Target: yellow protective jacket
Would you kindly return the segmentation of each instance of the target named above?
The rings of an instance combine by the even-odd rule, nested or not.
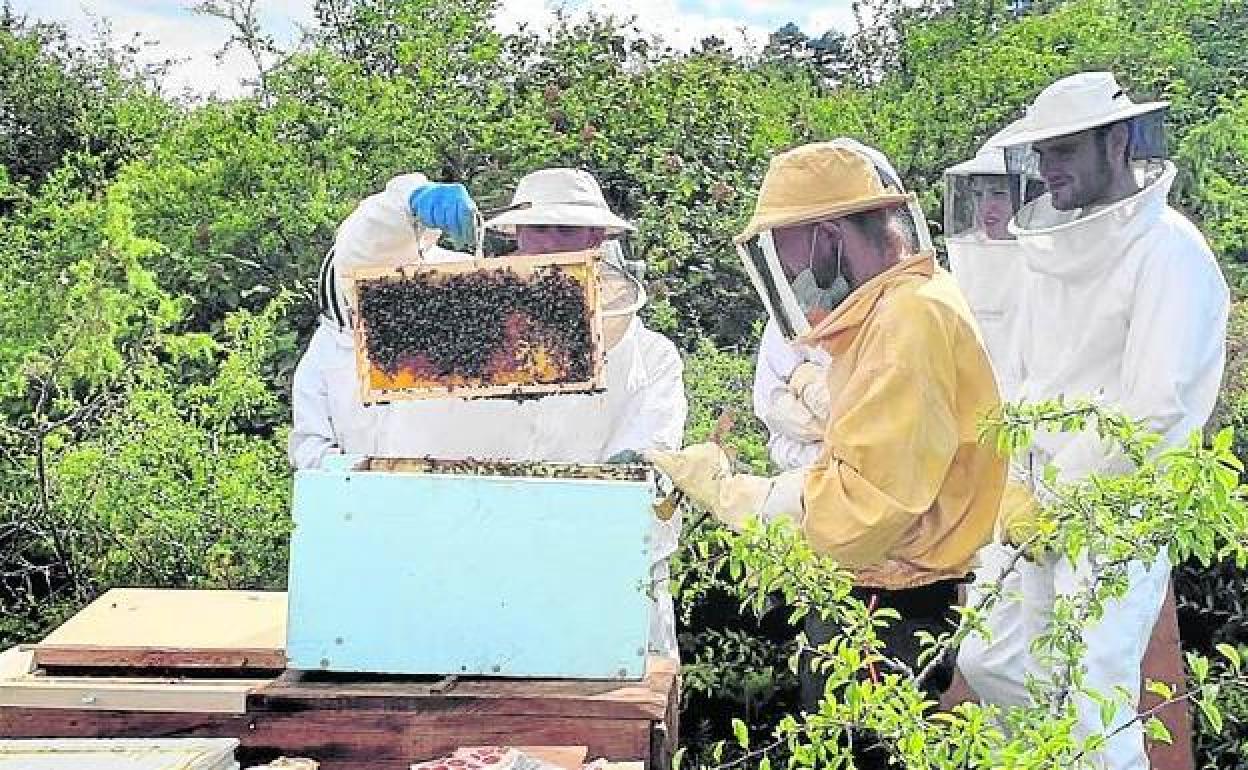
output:
[[[999,409],[1000,401],[991,365],[969,309],[951,275],[936,267],[930,254],[907,259],[856,290],[840,308],[813,328],[805,341],[822,347],[834,356],[829,371],[830,406],[823,451],[806,476],[803,489],[804,531],[812,545],[855,573],[858,584],[896,590],[967,575],[975,552],[991,538],[1006,478],[1007,460],[978,439],[981,418]]]

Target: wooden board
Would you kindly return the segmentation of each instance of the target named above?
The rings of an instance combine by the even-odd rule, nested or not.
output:
[[[60,709],[0,708],[0,737],[238,737],[242,744],[238,755],[244,766],[266,762],[283,755],[315,758],[324,770],[407,770],[411,763],[447,755],[463,745],[585,745],[589,757],[621,762],[645,762],[647,770],[665,770],[676,738],[675,724],[663,720],[676,710],[676,663],[652,658],[651,670],[643,683],[626,686],[613,683],[479,680],[460,682],[446,694],[430,693],[430,683],[371,681],[351,683],[311,682],[296,674],[275,682],[251,695],[248,714],[143,713]]]
[[[383,711],[262,714],[251,716],[166,713],[93,712],[53,709],[0,709],[0,736],[15,737],[127,737],[238,737],[242,743],[237,755],[245,767],[266,762],[285,755],[314,758],[323,770],[407,770],[412,763],[443,756],[462,745],[524,743],[549,744],[576,740],[589,747],[590,755],[625,761],[644,761],[652,769],[661,766],[649,760],[652,724],[634,720],[504,717],[489,718],[409,712],[388,713]]]
[[[601,251],[595,250],[555,254],[514,256],[486,259],[414,264],[380,268],[363,268],[352,272],[347,278],[351,307],[360,308],[358,283],[398,275],[405,277],[432,273],[450,275],[485,270],[510,269],[523,277],[543,268],[556,266],[572,272],[581,268],[585,274],[583,282],[591,343],[590,358],[590,376],[587,380],[550,383],[520,381],[506,384],[481,384],[459,383],[449,386],[432,380],[409,387],[383,387],[376,384],[376,378],[389,379],[368,357],[366,322],[357,311],[354,329],[357,373],[362,401],[365,405],[400,400],[420,400],[434,398],[496,398],[520,395],[542,395],[601,391],[605,386],[605,359],[601,312],[599,307]]]
[[[291,671],[254,691],[248,698],[248,713],[380,709],[391,711],[435,710],[444,714],[460,712],[482,715],[564,716],[663,721],[675,689],[678,664],[670,659],[652,656],[647,659],[645,679],[634,683],[574,680],[527,680],[472,678],[460,680],[443,692],[437,682],[377,677],[348,677]]]
[[[35,664],[45,667],[76,668],[282,670],[285,666],[286,594],[282,592],[210,591],[196,590],[112,589],[85,608],[35,646]]]
[[[38,738],[69,737],[100,738],[223,737],[244,738],[248,733],[249,720],[245,715],[177,712],[137,712],[114,710],[99,710],[16,707],[0,707],[0,738]]]
[[[1142,678],[1146,684],[1148,680],[1166,682],[1176,694],[1187,690],[1187,680],[1178,625],[1173,583],[1171,583],[1145,653],[1142,668]],[[1150,762],[1156,770],[1194,770],[1196,764],[1192,745],[1192,727],[1189,703],[1172,703],[1159,712],[1158,716],[1171,734],[1172,742],[1168,744],[1149,740],[1146,745]],[[1157,706],[1161,701],[1159,697],[1142,689],[1141,711]]]
[[[118,740],[98,739],[52,739],[48,740],[0,740],[0,770],[235,770],[239,767],[234,758],[234,751],[239,742],[235,739],[187,739],[169,740],[133,739]]]
[[[327,712],[286,714],[260,714],[253,717],[254,728],[244,740],[252,751],[269,751],[278,746],[287,754],[315,758],[325,770],[336,768],[372,768],[378,762],[410,763],[442,757],[465,744],[509,745],[513,743],[543,743],[578,742],[587,746],[589,754],[616,760],[648,760],[652,725],[647,721],[563,717],[501,716],[407,712]]]
[[[0,654],[0,707],[25,707],[98,710],[201,712],[244,714],[247,694],[270,681],[262,679],[230,680],[144,677],[62,676],[49,675],[35,669],[33,647],[14,647]]]

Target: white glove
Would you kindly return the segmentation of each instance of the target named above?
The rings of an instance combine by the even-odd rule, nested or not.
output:
[[[826,382],[827,372],[826,367],[810,362],[804,362],[795,367],[784,387],[776,389],[763,420],[776,432],[793,441],[806,444],[822,442],[825,434],[829,400]]]
[[[768,408],[765,421],[779,433],[794,441],[802,443],[812,443],[822,441],[824,434],[824,423],[789,388],[777,389],[777,391]]]
[[[776,477],[765,477],[734,473],[731,461],[718,445],[704,442],[678,451],[650,450],[645,452],[645,458],[669,477],[672,481],[693,503],[709,511],[719,520],[734,530],[740,530],[752,515],[767,521],[786,516],[800,527],[805,516],[801,497],[805,475],[805,470],[791,471]]]
[[[827,385],[828,375],[826,366],[807,361],[798,365],[789,377],[788,390],[812,414],[820,421],[821,432],[819,438],[822,438],[822,428],[828,417],[830,406],[830,396]]]

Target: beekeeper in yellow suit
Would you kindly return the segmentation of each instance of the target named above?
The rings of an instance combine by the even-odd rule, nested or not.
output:
[[[882,634],[889,654],[914,665],[920,648],[914,633],[950,629],[958,584],[967,578],[974,553],[990,540],[1006,475],[1006,460],[979,440],[981,418],[999,408],[999,398],[991,366],[966,302],[951,276],[936,265],[932,251],[912,246],[914,229],[926,227],[914,197],[886,186],[880,171],[867,155],[838,143],[815,143],[776,155],[762,184],[752,219],[736,241],[754,283],[778,328],[831,355],[825,371],[826,423],[822,450],[814,464],[769,478],[736,473],[727,455],[715,444],[698,444],[679,451],[650,451],[646,456],[695,502],[735,529],[751,517],[791,519],[817,551],[832,556],[855,575],[855,593],[866,602],[897,609],[903,619]],[[823,697],[823,681],[803,670],[803,701],[810,709]],[[836,631],[818,619],[806,621],[811,643],[827,641]],[[948,685],[952,663],[929,683],[934,694]]]

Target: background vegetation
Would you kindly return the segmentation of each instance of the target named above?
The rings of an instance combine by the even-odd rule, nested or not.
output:
[[[740,417],[734,440],[746,462],[766,466],[761,430],[745,418],[760,311],[730,248],[772,151],[809,140],[848,134],[883,149],[922,198],[935,230],[940,220],[940,178],[1058,76],[1085,69],[1112,69],[1136,98],[1169,98],[1172,151],[1182,171],[1173,200],[1202,226],[1237,290],[1230,365],[1216,423],[1248,436],[1248,314],[1242,301],[1248,257],[1248,0],[1080,0],[1004,3],[997,0],[869,0],[859,3],[859,31],[849,34],[782,27],[763,49],[742,55],[712,37],[691,51],[674,51],[613,19],[563,23],[548,37],[497,34],[488,24],[493,0],[320,0],[310,37],[258,75],[255,98],[192,105],[162,97],[160,68],[141,70],[126,46],[79,44],[57,27],[0,10],[0,435],[0,642],[30,641],[113,584],[272,588],[284,585],[290,475],[284,460],[291,373],[315,324],[314,273],[342,216],[394,174],[412,170],[466,183],[484,205],[503,202],[519,175],[553,163],[586,167],[599,177],[614,207],[641,226],[633,250],[647,261],[652,294],[647,321],[682,345],[693,412],[688,437],[705,437],[720,407],[732,406]],[[778,612],[759,623],[740,615],[726,596],[700,593],[682,606],[687,711],[681,730],[694,749],[726,734],[729,714],[766,729],[794,700],[785,664],[791,634]],[[1248,644],[1248,578],[1241,569],[1186,567],[1177,573],[1185,644],[1207,652],[1217,643]],[[1225,729],[1200,734],[1201,761],[1218,768],[1247,767],[1248,702],[1230,692]],[[237,41],[258,54],[273,53],[272,42],[243,23]],[[708,536],[702,523],[687,533],[688,543]]]

